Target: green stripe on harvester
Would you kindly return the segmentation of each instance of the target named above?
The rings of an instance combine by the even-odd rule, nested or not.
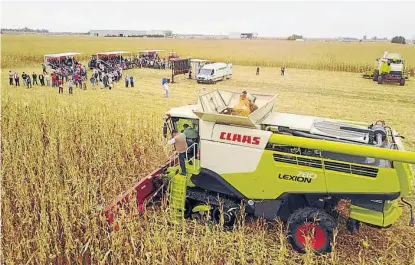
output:
[[[287,145],[320,150],[352,155],[369,157],[388,160],[397,162],[401,162],[406,163],[415,164],[415,152],[411,152],[391,149],[353,144],[336,142],[324,140],[314,139],[284,135],[276,134],[272,134],[268,142],[275,144],[283,144]]]
[[[178,174],[173,177],[173,178],[170,184],[170,212],[172,216],[172,220],[177,221],[181,221],[184,217],[185,202],[186,196],[186,176]]]

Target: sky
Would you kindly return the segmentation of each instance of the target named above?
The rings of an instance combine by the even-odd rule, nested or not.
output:
[[[175,33],[182,34],[208,34],[227,35],[231,32],[257,32],[259,37],[284,37],[294,34],[299,34],[305,37],[355,37],[360,38],[364,35],[390,38],[396,35],[400,35],[409,38],[415,37],[415,0],[409,1],[390,1],[386,2],[376,1],[270,1],[263,2],[257,1],[154,1],[148,2],[140,1],[65,1],[57,0],[48,2],[44,1],[25,1],[2,1],[1,12],[1,28],[19,28],[26,27],[36,29],[45,29],[56,32],[87,32],[94,29],[141,30],[171,30]]]

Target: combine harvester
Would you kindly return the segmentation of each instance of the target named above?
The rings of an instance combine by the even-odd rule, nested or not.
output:
[[[377,59],[376,69],[363,73],[363,78],[370,78],[374,81],[378,81],[378,84],[382,84],[385,82],[392,82],[399,83],[400,87],[405,85],[405,80],[408,79],[408,75],[405,71],[404,62],[401,57],[399,53],[390,53],[385,50],[383,57]]]
[[[238,94],[221,90],[216,90],[198,96],[197,104],[178,107],[169,110],[165,119],[164,134],[169,137],[173,128],[180,132],[186,123],[197,131],[198,137],[193,145],[189,146],[186,159],[187,176],[181,175],[177,155],[173,157],[162,166],[135,184],[132,188],[106,207],[104,211],[109,224],[114,224],[120,209],[126,208],[128,201],[135,197],[139,213],[144,211],[146,204],[157,198],[169,198],[169,210],[175,220],[179,221],[183,218],[201,219],[207,217],[226,226],[233,226],[242,208],[246,214],[271,221],[279,218],[287,223],[289,239],[294,248],[301,252],[305,250],[306,237],[312,237],[310,247],[320,253],[330,252],[338,214],[336,207],[340,199],[352,200],[347,226],[350,231],[358,229],[361,222],[379,227],[388,227],[396,222],[402,214],[400,201],[409,206],[411,215],[410,225],[413,225],[412,206],[403,199],[407,196],[411,196],[414,188],[414,173],[410,164],[415,164],[415,153],[406,151],[397,132],[382,122],[371,124],[273,112],[277,96],[267,95],[252,95],[258,108],[247,116],[236,115],[235,107],[240,99]]]

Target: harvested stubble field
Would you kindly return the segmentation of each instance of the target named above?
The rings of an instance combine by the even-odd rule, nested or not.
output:
[[[286,242],[281,224],[248,223],[229,233],[216,227],[197,225],[189,221],[178,227],[170,226],[163,211],[150,211],[143,217],[126,215],[121,232],[108,234],[101,226],[102,219],[100,208],[166,159],[165,142],[161,135],[162,114],[171,107],[194,103],[197,91],[202,86],[183,77],[177,78],[178,83],[171,85],[171,98],[162,99],[161,77],[168,77],[169,71],[140,69],[128,70],[136,79],[136,88],[123,88],[121,82],[112,90],[92,90],[89,83],[87,90],[74,89],[74,95],[68,95],[68,87],[64,88],[65,95],[59,95],[57,89],[36,86],[32,89],[9,87],[7,75],[9,68],[20,72],[40,72],[39,58],[45,53],[73,50],[92,53],[99,50],[142,48],[165,48],[192,53],[193,41],[102,39],[78,37],[32,37],[2,36],[2,89],[1,93],[2,133],[1,143],[2,149],[2,261],[7,264],[330,264],[415,264],[415,229],[407,226],[409,219],[407,208],[397,225],[382,231],[364,225],[360,233],[352,235],[345,231],[344,223],[340,225],[333,254],[318,256],[309,253],[302,255],[295,253]],[[260,76],[255,76],[255,66],[234,66],[234,78],[214,86],[235,91],[246,89],[255,92],[278,94],[277,111],[373,122],[382,118],[406,137],[404,141],[408,150],[415,151],[415,82],[411,79],[404,88],[392,84],[381,86],[354,73],[288,69],[284,77],[280,77],[278,68],[261,68]],[[244,46],[232,51],[232,45],[222,41],[197,41],[198,46],[193,48],[196,55],[210,58],[219,56],[212,47],[223,47],[221,56],[241,57],[240,62],[259,59],[252,43],[250,49]],[[305,61],[315,65],[319,57],[299,58],[296,50],[288,52],[289,43],[268,42],[275,46],[268,52],[277,51],[280,44],[287,51],[285,57],[293,64]],[[340,44],[342,56],[353,62],[346,54],[372,59],[367,53],[372,50],[370,44],[364,44],[367,49],[360,50],[353,45]],[[320,51],[333,44],[311,44]],[[278,56],[274,55],[267,59],[270,64],[278,64]],[[378,52],[373,53],[374,58],[383,50],[373,43]],[[302,54],[313,54],[312,50],[305,49]]]

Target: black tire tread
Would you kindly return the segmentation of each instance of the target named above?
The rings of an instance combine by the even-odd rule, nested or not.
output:
[[[292,236],[290,236],[289,240],[293,247],[298,251],[304,253],[304,249],[303,249],[295,244],[292,238],[293,232],[291,229],[292,225],[297,225],[301,224],[305,222],[314,222],[315,219],[317,219],[317,222],[322,229],[328,234],[329,244],[328,248],[321,251],[324,252],[331,252],[331,244],[333,236],[333,232],[336,227],[336,223],[333,217],[328,213],[322,209],[308,207],[304,207],[297,210],[290,216],[287,223],[288,225],[288,234]]]

